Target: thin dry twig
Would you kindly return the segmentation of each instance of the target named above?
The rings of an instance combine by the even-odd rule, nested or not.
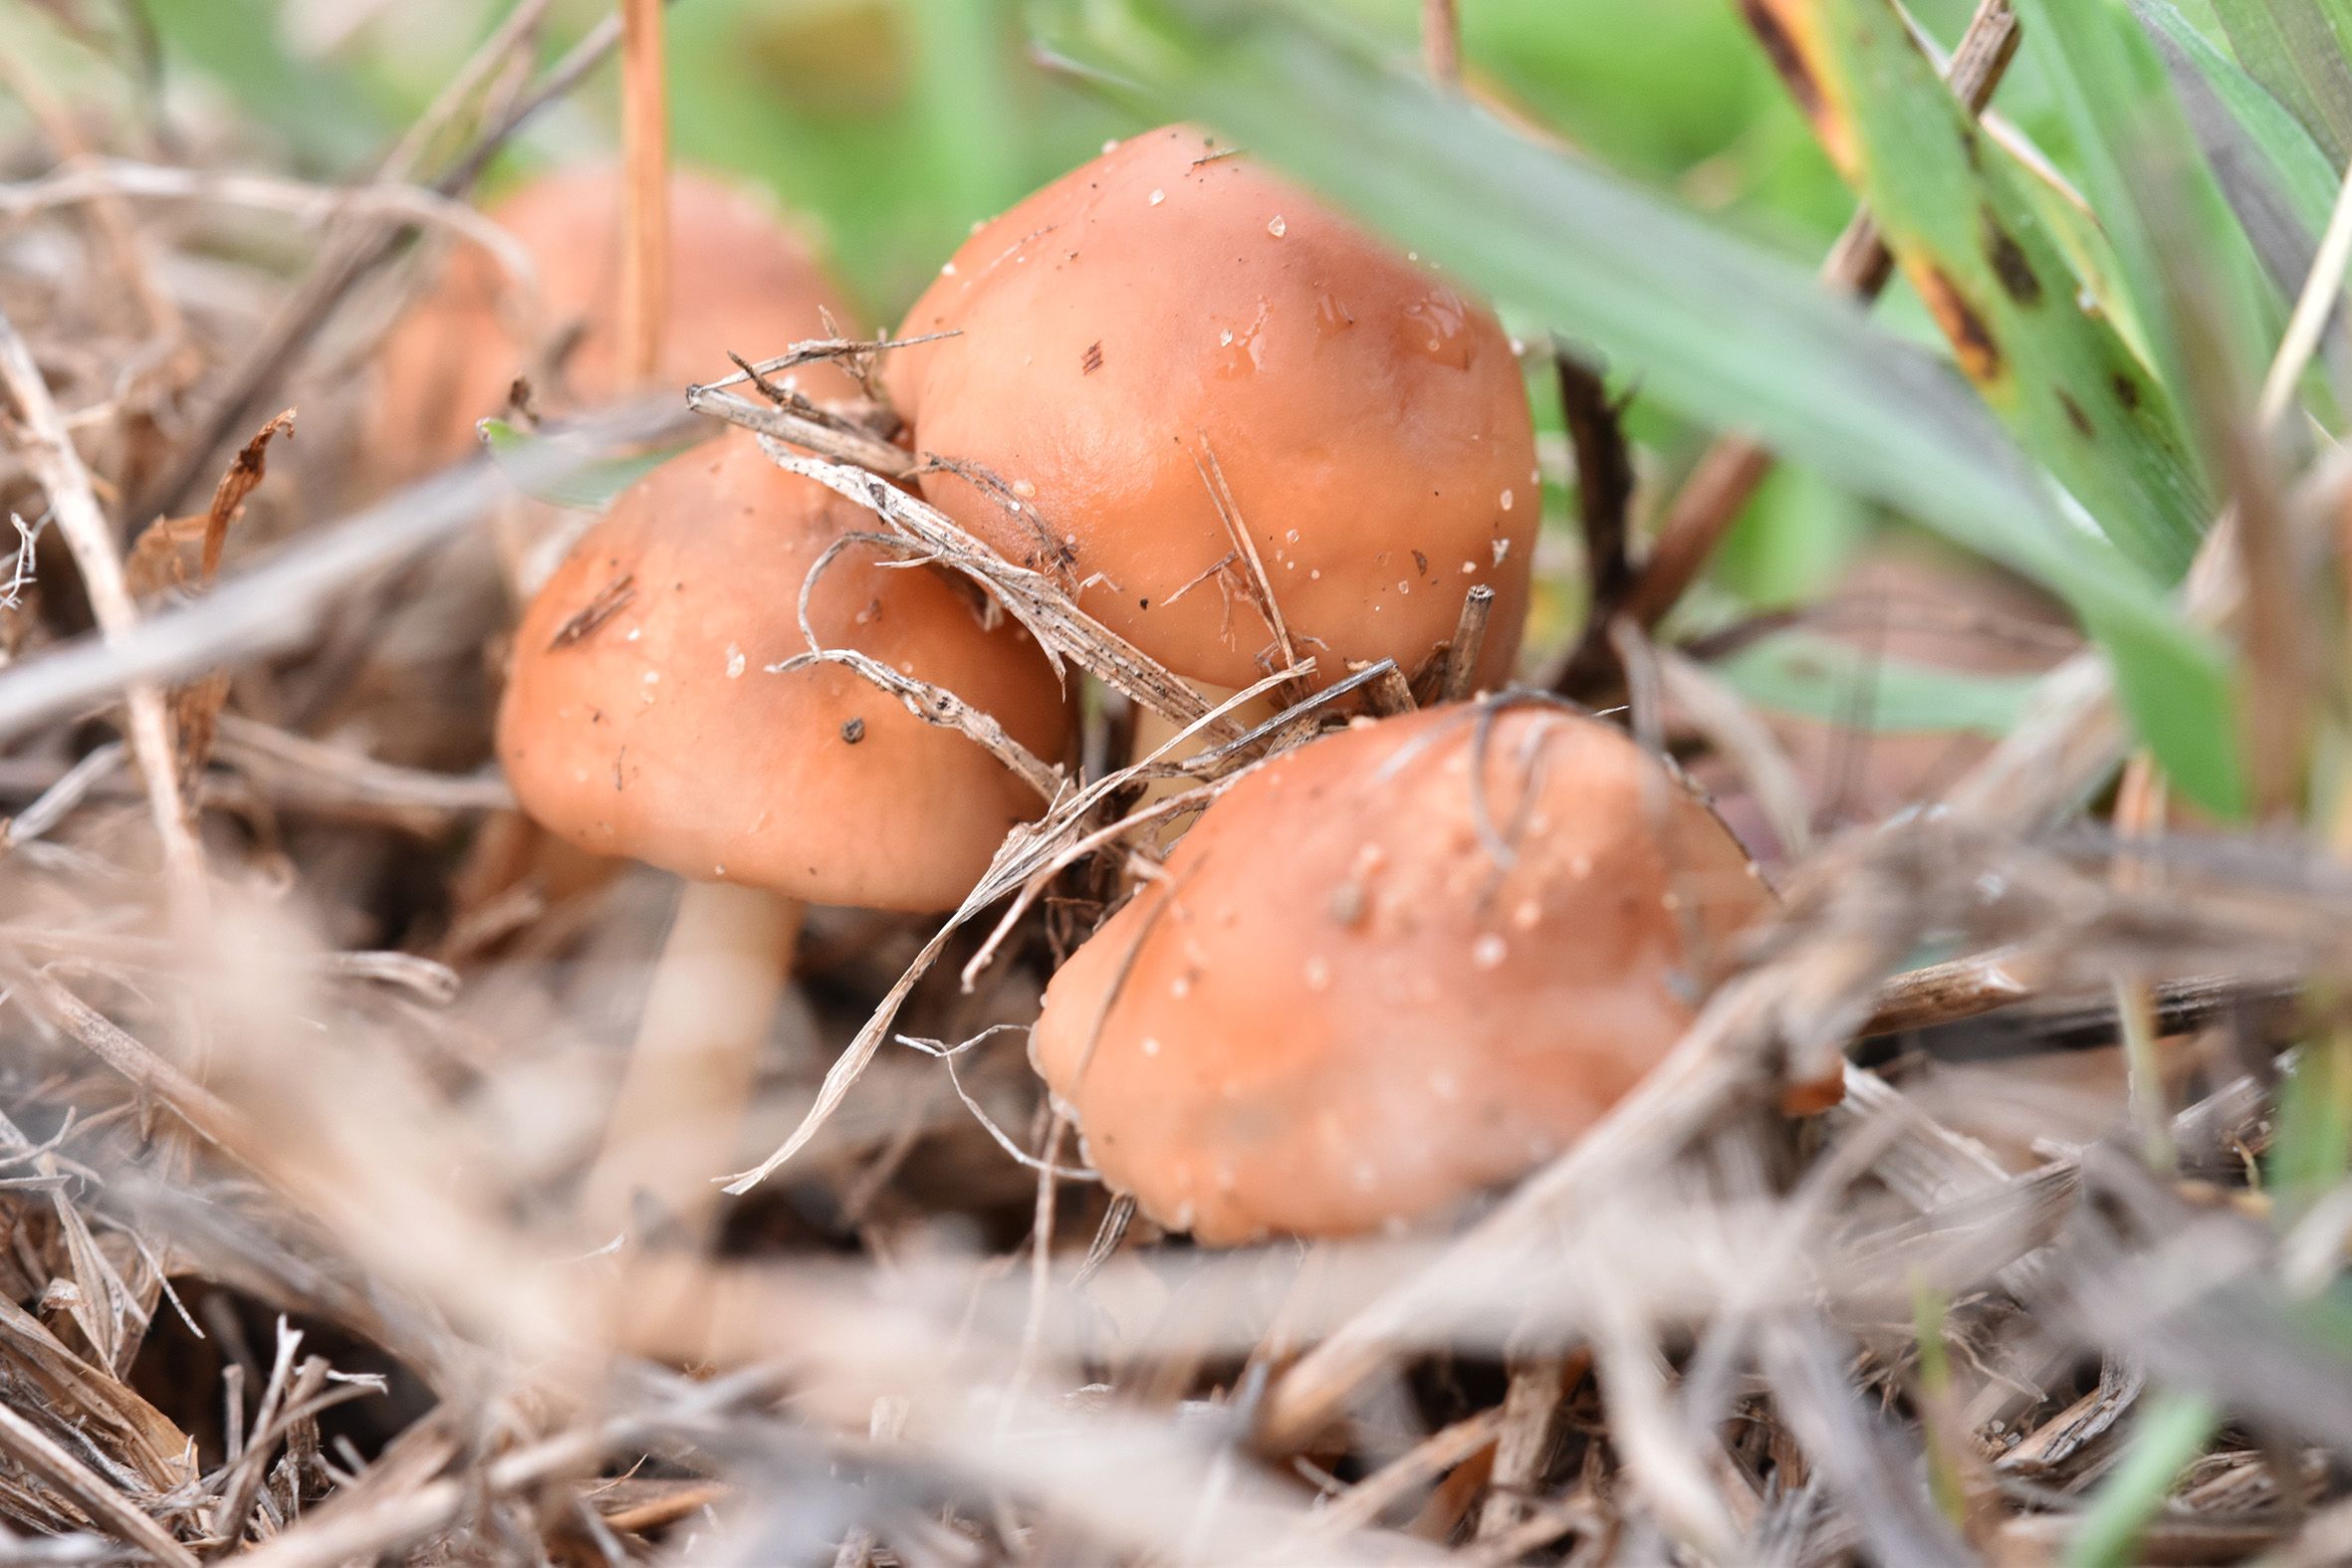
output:
[[[0,312],[0,376],[19,418],[18,443],[35,477],[49,496],[55,521],[81,572],[106,647],[118,650],[140,620],[124,578],[121,560],[92,484],[26,342],[4,312]],[[151,811],[168,872],[184,918],[199,919],[204,895],[202,858],[181,791],[164,696],[152,683],[138,679],[126,686],[131,751],[148,789]]]

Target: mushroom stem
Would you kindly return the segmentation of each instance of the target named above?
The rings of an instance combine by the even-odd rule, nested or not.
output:
[[[1139,703],[1133,708],[1134,718],[1128,763],[1139,764],[1173,740],[1186,727]],[[1283,703],[1271,693],[1229,711],[1231,719],[1246,728],[1263,722],[1282,710]],[[1198,733],[1171,748],[1158,762],[1165,764],[1179,763],[1212,748],[1217,742],[1206,733]],[[1234,699],[1237,690],[1195,681],[1185,682],[1211,709],[1220,707]],[[1147,786],[1145,799],[1155,799],[1186,785],[1182,780],[1155,780]]]
[[[660,365],[669,270],[669,208],[662,0],[623,0],[622,96],[625,185],[620,312],[621,372],[624,383],[633,387],[651,381]]]
[[[752,1085],[759,1056],[792,967],[806,907],[799,901],[762,889],[720,883],[687,882],[652,975],[636,1035],[598,1157],[584,1186],[583,1216],[600,1234],[628,1229],[640,1193],[696,1239],[707,1231],[719,1193],[711,1178],[725,1168]]]

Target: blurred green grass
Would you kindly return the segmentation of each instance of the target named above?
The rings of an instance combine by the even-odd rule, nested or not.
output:
[[[1033,52],[1020,0],[681,0],[672,9],[669,43],[674,141],[681,157],[737,173],[775,192],[820,238],[871,328],[891,323],[973,224],[1095,152],[1105,139],[1147,127]],[[1797,260],[1818,257],[1853,205],[1730,4],[1720,0],[1471,0],[1463,6],[1466,57],[1485,86],[1579,148]],[[148,0],[173,81],[220,92],[277,145],[265,150],[319,177],[352,177],[421,109],[506,9],[506,0],[414,0],[388,7],[320,48],[302,16],[339,7],[265,0]],[[1723,580],[1740,594],[1783,603],[1840,560],[1861,537],[1856,509],[1814,483],[1770,485],[1751,511]],[[606,71],[563,112],[547,116],[493,175],[494,184],[534,167],[611,148],[615,85]],[[1331,0],[1334,12],[1408,53],[1417,38],[1417,0]],[[1694,456],[1706,433],[1643,409],[1636,431],[1670,467]],[[595,0],[560,0],[547,47],[550,56],[604,14]],[[1909,336],[1934,340],[1924,312],[1896,305]],[[1939,27],[1965,8],[1939,1],[1923,11]],[[1538,398],[1538,419],[1556,430],[1556,414]]]
[[[681,158],[738,174],[771,190],[823,243],[869,329],[887,328],[973,223],[1143,124],[1033,45],[1025,0],[678,0],[669,13],[673,134]],[[1730,0],[1462,0],[1466,61],[1479,88],[1603,165],[1765,253],[1808,266],[1823,253],[1854,203]],[[166,80],[225,98],[234,125],[277,142],[259,151],[325,178],[353,176],[431,98],[509,5],[502,0],[146,0],[164,47]],[[1827,590],[1876,531],[1909,526],[1820,473],[1794,469],[1763,488],[1715,571],[1715,587],[1753,605],[1797,603]],[[2112,196],[2119,181],[2102,119],[2084,114],[2080,60],[2047,44],[2021,53],[1996,104],[2082,188]],[[608,69],[562,109],[543,117],[491,174],[493,187],[536,166],[610,152],[616,85]],[[1654,502],[1710,435],[1656,398],[1635,401],[1632,421]],[[1315,0],[1313,6],[1409,60],[1416,43],[1419,0]],[[1943,357],[1942,339],[1918,300],[1899,282],[1877,310],[1882,328]],[[558,0],[545,48],[552,57],[607,12],[605,0]],[[1949,46],[1973,9],[1970,0],[1922,0],[1909,9]],[[1572,624],[1578,586],[1555,582],[1541,636]],[[2203,37],[2228,45],[2211,0],[2187,0],[2177,8]],[[2148,238],[2125,226],[2135,262],[2146,272]],[[1538,424],[1556,431],[1557,413],[1537,388]],[[1564,496],[1549,491],[1550,525],[1565,528]],[[1955,723],[1984,724],[1974,708]]]

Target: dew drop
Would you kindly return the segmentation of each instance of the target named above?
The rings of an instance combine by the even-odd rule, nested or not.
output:
[[[1515,495],[1513,490],[1507,488],[1501,492],[1500,503],[1501,510],[1508,513],[1512,510],[1515,504]]]
[[[1286,533],[1286,542],[1293,545],[1297,544],[1300,539],[1299,530],[1292,529]]]
[[[660,679],[660,672],[656,670],[647,670],[642,677],[644,684],[648,686],[657,684]]]
[[[1499,567],[1508,557],[1512,541],[1506,538],[1495,541],[1492,548],[1494,564]]]
[[[1101,152],[1106,155],[1116,150],[1120,143],[1117,138],[1109,138],[1102,143]]]
[[[1025,479],[1020,479],[1013,482],[1011,488],[1016,495],[1025,498],[1033,497],[1036,492],[1036,487],[1032,481]]]
[[[1507,946],[1499,935],[1489,934],[1479,938],[1474,945],[1472,955],[1474,964],[1481,970],[1491,970],[1501,966],[1507,955]]]
[[[1319,580],[1322,574],[1318,568],[1310,568],[1310,580]]]
[[[632,626],[624,636],[624,641],[635,643],[641,636],[641,628]]]
[[[1165,190],[1155,188],[1149,195],[1149,205],[1156,207],[1165,201]]]
[[[942,265],[941,271],[942,276],[952,277],[957,275],[957,268],[955,263],[951,260]]]
[[[1283,215],[1277,214],[1268,225],[1268,232],[1277,239],[1283,238],[1287,232],[1287,223]]]
[[[747,665],[747,657],[736,644],[730,643],[727,648],[726,665],[726,673],[729,679],[740,678],[745,672]]]
[[[1450,368],[1469,369],[1473,342],[1468,306],[1460,295],[1448,288],[1439,288],[1403,311],[1398,330],[1401,347]]]
[[[1156,1037],[1146,1036],[1140,1042],[1140,1050],[1143,1055],[1149,1057],[1156,1057],[1160,1052],[1161,1046]]]
[[[1478,568],[1474,560],[1464,560],[1461,569],[1464,574],[1475,574]]]

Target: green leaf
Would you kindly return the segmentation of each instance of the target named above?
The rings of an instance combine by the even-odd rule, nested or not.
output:
[[[485,418],[477,426],[486,451],[519,486],[537,499],[572,510],[601,513],[622,491],[684,449],[685,445],[666,446],[648,452],[613,452],[608,458],[583,453],[592,460],[553,481],[529,477],[513,461],[522,454],[543,445],[574,446],[574,438],[558,433],[543,436],[527,433],[500,419]]]
[[[2339,179],[2326,154],[2284,107],[2166,0],[2133,0],[2133,10],[2154,41],[2178,89],[2188,75],[2204,85],[2231,116],[2293,211],[2315,240],[2324,229],[2335,199]]]
[[[2152,38],[2216,179],[2246,236],[2283,293],[2293,296],[2303,283],[2332,210],[2338,180],[2325,155],[2293,115],[2166,0],[2133,0],[2134,13]]]
[[[2352,1039],[2339,1030],[2308,1039],[2294,1054],[2293,1067],[2281,1091],[2276,1133],[2264,1171],[2282,1223],[2303,1216],[2312,1204],[2338,1184],[2352,1165]]]
[[[2163,581],[2185,570],[2213,510],[2193,472],[2169,400],[2107,323],[2078,306],[2079,283],[2015,174],[2000,158],[1988,156],[1983,134],[1943,85],[1886,0],[1821,0],[1826,87],[1849,114],[1862,194],[1905,272],[1938,321],[1979,391],[2024,446],[2074,494],[2121,550]]]
[[[1722,661],[1715,669],[1730,687],[1759,706],[1815,720],[1877,732],[1966,732],[1995,737],[2006,734],[2022,715],[2037,685],[2035,676],[1959,671],[1905,658],[1877,654],[1864,647],[1803,632],[1785,632],[1763,640]]]
[[[2294,116],[2338,167],[2352,151],[2352,72],[2334,28],[2311,0],[2213,0],[2215,11],[2242,68]]]
[[[2157,583],[2103,540],[2067,520],[1983,407],[1946,367],[1877,329],[1848,303],[1825,296],[1803,272],[1611,175],[1534,144],[1277,4],[1249,0],[1057,0],[1044,13],[1052,45],[1159,114],[1200,117],[1498,298],[1602,352],[1660,402],[1713,427],[1754,429],[1785,456],[1913,516],[2060,593],[2108,648],[2127,705],[2173,778],[2208,810],[2237,810],[2234,733],[2219,647],[2176,617]]]
[[[2224,346],[2247,378],[2267,357],[2279,313],[2263,285],[2260,269],[2207,168],[2152,43],[2132,20],[2122,0],[2015,0],[2029,46],[2046,71],[2074,138],[2084,193],[2114,246],[2122,288],[2160,380],[2180,403],[2190,374],[2179,327],[2184,299],[2193,294],[2214,312]]]
[[[2219,1427],[2219,1412],[2202,1396],[2161,1391],[2147,1398],[2134,1425],[2131,1440],[2116,1467],[2101,1484],[2066,1550],[2066,1568],[2126,1568],[2135,1561],[2138,1540],[2187,1466],[2199,1456]]]

